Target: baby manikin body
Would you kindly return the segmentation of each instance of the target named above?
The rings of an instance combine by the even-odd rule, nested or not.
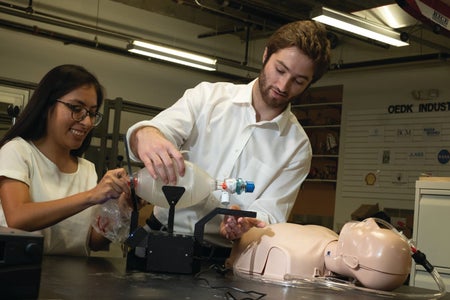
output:
[[[411,266],[411,257],[409,243],[397,233],[392,230],[380,227],[374,219],[370,218],[360,222],[350,222],[344,225],[339,235],[325,227],[314,225],[301,225],[290,223],[273,224],[263,228],[253,228],[242,237],[239,241],[234,243],[230,257],[227,262],[227,266],[232,267],[236,275],[254,279],[281,282],[285,281],[285,276],[304,278],[320,277],[338,275],[356,279],[364,287],[381,290],[392,290],[403,284],[409,274]]]

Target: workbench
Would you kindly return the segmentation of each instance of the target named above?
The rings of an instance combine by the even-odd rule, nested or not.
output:
[[[142,299],[261,299],[265,300],[302,299],[326,300],[343,299],[357,299],[362,300],[387,299],[376,295],[353,290],[337,290],[319,285],[308,284],[302,287],[289,287],[245,279],[234,276],[231,272],[222,273],[209,266],[203,267],[201,272],[195,275],[177,274],[151,273],[126,270],[126,259],[115,257],[84,257],[44,256],[42,267],[39,299]],[[404,285],[397,290],[406,293],[429,293],[429,291]],[[448,294],[440,299],[450,299]],[[254,292],[247,294],[243,291]]]

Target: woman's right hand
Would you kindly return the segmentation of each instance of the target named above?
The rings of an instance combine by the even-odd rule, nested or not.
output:
[[[117,168],[119,169],[110,170],[106,173],[97,185],[97,186],[92,189],[93,196],[93,200],[95,204],[101,204],[111,199],[118,199],[121,195],[125,194],[125,198],[130,196],[130,188],[129,188],[127,172],[122,168]]]

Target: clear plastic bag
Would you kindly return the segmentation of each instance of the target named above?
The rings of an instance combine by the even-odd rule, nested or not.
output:
[[[99,205],[93,216],[91,224],[96,231],[104,236],[111,241],[117,243],[123,243],[129,235],[131,214],[131,208],[127,206],[120,204],[118,199],[112,199],[100,205]]]

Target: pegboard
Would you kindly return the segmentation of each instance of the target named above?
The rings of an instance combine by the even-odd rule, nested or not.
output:
[[[341,140],[341,150],[340,161],[342,165],[340,177],[341,186],[339,198],[355,207],[365,203],[380,203],[382,207],[414,209],[414,203],[415,181],[421,176],[427,175],[438,176],[450,176],[450,166],[448,154],[450,150],[450,111],[446,110],[430,112],[419,111],[417,105],[408,107],[408,111],[402,112],[394,108],[347,111],[346,116],[345,134]]]

